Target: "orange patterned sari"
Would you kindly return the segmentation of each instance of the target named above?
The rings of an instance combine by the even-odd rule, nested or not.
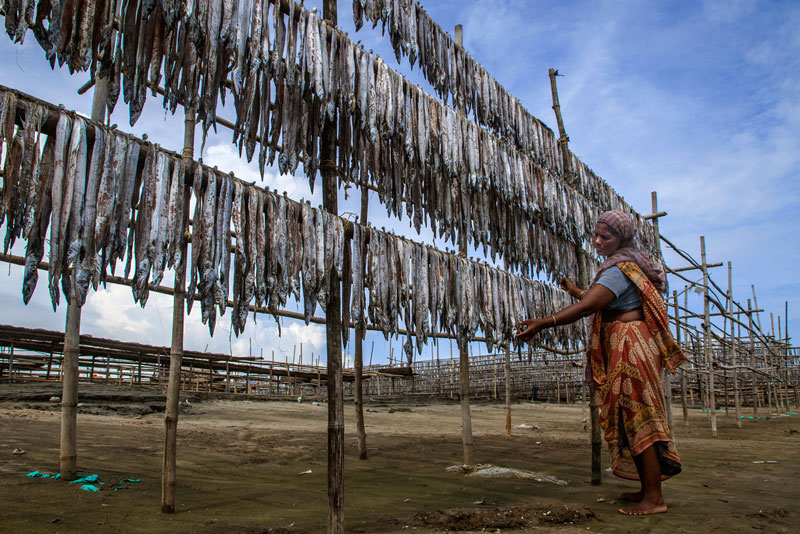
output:
[[[638,480],[639,476],[632,457],[641,453],[651,445],[655,445],[661,462],[662,478],[666,479],[681,472],[681,464],[667,422],[663,386],[662,366],[666,365],[672,372],[687,359],[670,333],[666,307],[659,293],[635,262],[622,262],[616,265],[634,284],[640,293],[645,321],[603,323],[601,311],[595,314],[591,331],[589,358],[596,393],[600,402],[599,421],[610,449],[612,470],[615,475],[628,479]]]

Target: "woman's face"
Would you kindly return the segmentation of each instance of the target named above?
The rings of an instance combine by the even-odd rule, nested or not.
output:
[[[606,224],[602,223],[597,223],[594,232],[593,244],[597,253],[599,256],[608,257],[612,255],[620,246],[620,239],[612,233]]]

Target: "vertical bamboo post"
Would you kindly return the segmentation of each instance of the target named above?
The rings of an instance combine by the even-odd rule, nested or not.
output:
[[[14,347],[13,342],[10,347],[8,365],[8,378],[10,382],[13,378],[13,369],[14,351]]]
[[[367,331],[363,328],[356,328],[355,332],[354,377],[354,397],[358,446],[358,455],[360,460],[367,460],[367,451],[363,404],[363,342]],[[368,215],[368,190],[365,186],[361,192],[361,204],[360,223],[366,226]],[[365,255],[366,247],[359,243],[355,243],[354,246],[361,246],[361,254],[362,262]]]
[[[789,360],[788,358],[789,354],[789,341],[790,339],[788,333],[788,301],[785,301],[784,332],[784,348],[783,353],[784,357],[783,361],[784,379],[784,387],[786,398],[786,410],[789,410],[790,399],[789,386],[789,372],[788,368]]]
[[[77,445],[76,426],[78,383],[77,379],[78,369],[79,336],[80,322],[80,309],[73,291],[67,311],[65,337],[62,362],[61,366],[63,375],[62,384],[60,455],[60,473],[64,479],[71,480],[75,478],[77,470]]]
[[[768,414],[774,415],[775,411],[773,408],[774,386],[770,373],[767,372],[767,390]],[[770,362],[771,359],[769,353],[769,344],[765,341],[762,340],[763,349],[763,356],[765,364],[765,369],[768,371],[772,366]],[[772,337],[774,338],[774,325],[772,312],[770,312],[770,316]],[[777,409],[776,405],[775,409]]]
[[[496,400],[498,397],[498,390],[497,367],[497,360],[496,358],[492,360],[493,380],[492,382],[493,386],[493,391],[492,398]]]
[[[510,351],[510,344],[506,345],[504,366],[505,384],[506,423],[506,439],[511,437],[511,374]]]
[[[46,379],[49,380],[51,372],[53,359],[53,352],[54,351],[50,350],[49,355],[46,374]]]
[[[687,390],[686,375],[682,369],[680,372],[681,398],[683,418],[685,426],[689,425],[687,397]],[[679,315],[678,300],[677,291],[673,290],[673,298],[676,323],[676,343],[681,347],[681,325]]]
[[[344,534],[344,493],[343,488],[344,452],[344,415],[342,353],[342,332],[340,282],[333,267],[329,273],[329,298],[326,310],[327,377],[328,393],[328,509],[327,532],[331,534]],[[326,121],[322,130],[320,150],[323,196],[323,207],[329,214],[338,215],[338,174],[335,164],[335,152],[336,124],[331,121]],[[323,17],[335,27],[337,23],[337,0],[323,0]]]
[[[730,341],[731,343],[731,363],[733,367],[733,383],[735,411],[737,427],[741,429],[741,405],[739,388],[738,367],[738,358],[737,349],[738,341],[735,335],[734,324],[734,304],[732,292],[732,264],[729,260],[728,265],[728,306],[731,319]]]
[[[468,343],[466,340],[458,339],[459,357],[459,374],[460,400],[462,424],[463,464],[469,466],[474,465],[474,455],[469,393],[470,389],[469,360]],[[467,237],[465,231],[461,231],[459,239],[459,253],[466,256],[467,252]],[[458,46],[463,47],[463,29],[462,25],[455,25],[455,39]],[[459,106],[459,113],[464,115],[464,110]]]
[[[711,429],[712,437],[717,437],[717,431],[716,408],[714,382],[713,353],[711,343],[709,304],[708,286],[709,280],[704,236],[700,236],[701,250],[701,255],[704,289],[704,323],[703,327],[704,337],[704,348],[705,360],[708,372],[709,406],[711,417]]]
[[[170,364],[165,411],[165,442],[162,471],[162,496],[161,509],[163,513],[175,513],[175,493],[177,478],[177,431],[179,412],[184,335],[184,310],[186,298],[186,275],[184,267],[176,266],[174,282],[173,305],[173,327],[170,354]],[[195,119],[193,110],[186,110],[185,117],[184,145],[182,155],[185,162],[191,161],[194,154]],[[184,184],[183,210],[184,234],[181,240],[182,257],[187,258],[188,244],[187,235],[191,189]]]
[[[585,379],[581,379],[581,395],[582,417],[582,427],[584,432],[588,430],[587,407],[587,401],[586,397],[587,391]]]
[[[753,328],[753,323],[751,301],[749,298],[747,302],[748,330],[748,340],[749,338],[748,348],[750,363],[752,369],[753,409],[753,418],[756,419],[758,412],[758,392],[757,381],[756,364],[754,351]]]
[[[667,424],[671,429],[673,426],[672,395],[671,375],[666,368],[662,370],[662,378],[667,419]],[[657,192],[653,191],[651,194],[651,212],[653,216],[652,223],[656,236],[660,236],[659,232],[659,217],[657,197]],[[659,251],[660,249],[660,237],[659,238]]]
[[[63,371],[61,427],[60,438],[60,472],[63,478],[71,481],[77,473],[77,413],[80,330],[81,308],[73,282],[68,301],[66,319],[62,367]],[[107,89],[107,80],[98,77],[94,92],[91,117],[93,121],[104,122],[106,105]],[[73,269],[70,277],[73,281],[78,269]]]

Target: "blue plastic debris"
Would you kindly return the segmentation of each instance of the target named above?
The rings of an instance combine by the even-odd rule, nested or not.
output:
[[[84,483],[93,483],[98,481],[99,479],[99,475],[95,474],[83,477],[74,480],[69,484]]]
[[[89,484],[85,484],[81,486],[82,491],[83,490],[93,492],[97,492],[101,491],[100,489],[93,485]]]
[[[26,474],[24,476],[32,478],[52,479],[56,480],[62,478],[60,473],[53,475],[38,471],[34,471]]]
[[[137,482],[135,483],[141,482],[141,479],[136,479],[126,478],[121,480],[120,479],[120,483],[131,482]]]

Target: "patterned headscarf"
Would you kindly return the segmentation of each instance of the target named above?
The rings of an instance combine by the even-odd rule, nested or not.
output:
[[[618,210],[604,212],[598,219],[597,223],[603,223],[617,237],[621,240],[620,247],[610,256],[603,263],[592,281],[592,285],[597,281],[601,273],[621,262],[631,261],[637,264],[654,285],[659,292],[666,291],[666,277],[664,271],[653,265],[652,261],[638,245],[635,240],[633,223],[629,215]]]

